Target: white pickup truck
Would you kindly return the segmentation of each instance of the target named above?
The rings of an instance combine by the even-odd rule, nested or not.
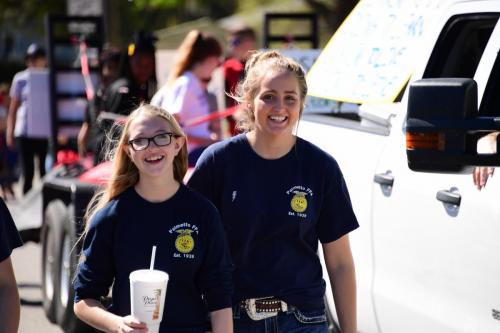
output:
[[[499,165],[498,156],[476,156],[475,145],[479,136],[498,127],[500,116],[500,1],[455,1],[444,7],[433,30],[426,34],[421,52],[415,55],[415,70],[399,102],[390,106],[362,107],[357,119],[347,119],[345,115],[305,114],[298,128],[298,135],[316,144],[335,158],[343,171],[360,226],[350,237],[356,267],[358,294],[358,331],[364,333],[393,333],[452,332],[475,333],[500,332],[500,175],[495,175],[481,192],[474,187],[469,166],[476,164]],[[412,119],[415,123],[434,127],[429,136],[437,139],[435,146],[426,146],[430,141],[421,141],[422,154],[412,155],[412,143],[407,147],[408,121],[412,116],[406,114],[409,108],[432,119]],[[465,121],[460,123],[441,136],[438,128],[443,121],[433,123],[433,111],[449,116],[454,114],[474,123],[466,134]],[[333,299],[330,293],[326,298],[330,309],[334,309]],[[442,78],[470,78],[466,80],[451,81]],[[477,104],[474,99],[476,91],[474,80],[477,84]],[[453,140],[461,142],[458,146],[450,144]],[[483,117],[484,122],[476,121],[476,117]],[[477,132],[483,124],[485,132]],[[409,169],[409,163],[419,170]]]

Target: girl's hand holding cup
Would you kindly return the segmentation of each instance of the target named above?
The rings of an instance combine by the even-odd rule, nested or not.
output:
[[[131,315],[127,315],[129,316],[123,317],[120,319],[123,320],[119,323],[117,331],[119,333],[144,333],[148,332],[147,325],[146,323],[141,323],[138,319]]]

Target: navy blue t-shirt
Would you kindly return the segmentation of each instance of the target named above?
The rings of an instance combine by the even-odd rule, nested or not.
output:
[[[0,197],[0,262],[6,260],[11,254],[14,249],[23,245],[21,238],[16,228],[15,224],[7,207],[4,201]]]
[[[235,292],[234,302],[250,298],[275,296],[305,311],[324,308],[325,283],[322,277],[322,268],[317,254],[318,240],[324,243],[332,242],[358,227],[358,223],[353,212],[345,182],[336,161],[329,155],[305,140],[297,138],[296,144],[289,153],[278,159],[270,160],[260,157],[251,147],[245,135],[240,135],[225,141],[212,145],[202,154],[190,179],[188,185],[199,191],[212,201],[219,210],[226,232],[235,270],[233,277]]]
[[[124,317],[130,314],[130,298],[129,275],[134,270],[149,268],[152,245],[157,246],[154,268],[169,274],[163,319],[161,323],[160,332],[204,332],[209,330],[208,312],[231,307],[232,287],[231,275],[232,265],[220,218],[214,206],[202,196],[182,184],[173,197],[161,203],[152,203],[142,198],[134,188],[130,188],[97,212],[91,223],[83,245],[82,258],[75,281],[75,302],[86,298],[97,299],[108,294],[109,288],[113,283],[111,312]],[[191,239],[184,243],[186,237]]]

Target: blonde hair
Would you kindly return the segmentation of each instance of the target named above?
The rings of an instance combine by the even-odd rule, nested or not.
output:
[[[106,187],[94,195],[89,204],[85,213],[84,220],[88,228],[89,222],[98,210],[102,209],[107,203],[115,198],[129,188],[136,185],[139,180],[139,171],[126,152],[129,144],[129,132],[130,124],[138,117],[144,115],[151,117],[160,117],[164,119],[169,123],[173,136],[187,138],[180,126],[174,117],[165,110],[155,106],[147,104],[142,104],[128,116],[117,144],[114,150],[109,144],[108,151],[109,160],[112,161],[112,172],[110,178]],[[181,183],[188,169],[188,153],[186,139],[184,143],[173,162],[173,167],[174,179]]]
[[[171,84],[187,70],[191,70],[195,64],[201,62],[211,56],[222,56],[222,47],[215,37],[201,32],[197,30],[193,30],[188,33],[178,49],[176,59],[168,79],[168,84]]]
[[[300,110],[300,114],[302,114],[308,89],[305,77],[305,72],[301,66],[297,62],[290,58],[284,56],[276,51],[257,51],[252,53],[245,65],[245,78],[237,84],[234,97],[232,96],[240,105],[244,111],[241,118],[238,123],[237,128],[244,132],[247,132],[253,129],[255,121],[254,111],[251,106],[260,86],[262,80],[269,72],[276,73],[289,73],[294,75],[298,80],[300,99],[301,103]]]

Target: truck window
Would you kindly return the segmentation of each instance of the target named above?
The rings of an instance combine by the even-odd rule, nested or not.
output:
[[[496,117],[500,116],[500,52],[497,56],[485,89],[479,110],[479,116],[487,116]]]
[[[439,37],[423,76],[423,78],[455,77],[466,78],[473,78],[483,52],[500,15],[488,13],[482,14],[478,14],[457,15],[450,18],[441,33]]]

